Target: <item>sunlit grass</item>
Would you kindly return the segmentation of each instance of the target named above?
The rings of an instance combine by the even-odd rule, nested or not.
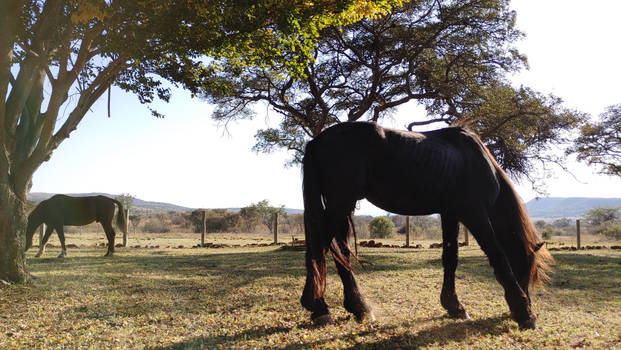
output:
[[[68,258],[58,259],[59,248],[49,248],[44,258],[34,259],[35,248],[27,253],[30,270],[37,279],[30,285],[1,287],[0,292],[0,348],[172,348],[339,348],[503,348],[613,348],[621,346],[621,252],[609,250],[557,253],[553,282],[545,289],[536,290],[533,307],[538,315],[539,330],[520,331],[509,317],[502,290],[494,278],[485,258],[477,247],[461,247],[456,290],[473,319],[467,321],[447,319],[439,302],[442,274],[440,249],[420,249],[360,248],[360,256],[373,264],[358,270],[357,279],[366,298],[373,305],[377,321],[359,324],[342,308],[342,287],[333,267],[329,271],[327,300],[336,321],[335,325],[319,329],[311,325],[308,313],[298,304],[305,277],[302,251],[282,251],[274,246],[250,246],[246,244],[271,242],[271,237],[224,237],[208,236],[210,242],[236,241],[243,246],[217,249],[166,249],[162,239],[171,241],[171,245],[194,246],[201,235],[173,237],[136,237],[161,248],[144,249],[118,248],[115,258],[104,258],[105,248],[93,247],[103,236],[82,244],[79,237],[71,237],[67,240],[82,247],[70,249]]]

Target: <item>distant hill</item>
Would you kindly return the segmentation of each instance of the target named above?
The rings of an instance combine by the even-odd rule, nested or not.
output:
[[[530,201],[526,204],[530,216],[534,218],[560,218],[565,217],[570,218],[583,216],[586,212],[594,207],[601,206],[621,207],[621,198],[600,198],[578,197],[549,197],[547,198],[536,198]]]
[[[184,212],[196,209],[163,202],[146,201],[138,198],[133,198],[133,209],[139,212],[148,212],[153,213],[173,211],[176,212]],[[56,193],[31,192],[28,197],[29,200],[38,203],[53,196]],[[111,198],[115,198],[117,195],[105,193],[98,193],[67,193],[66,195],[77,197],[92,196],[102,195]],[[285,211],[290,215],[303,213],[303,210],[297,209],[285,208]],[[239,208],[225,208],[230,211],[237,212],[241,209]]]

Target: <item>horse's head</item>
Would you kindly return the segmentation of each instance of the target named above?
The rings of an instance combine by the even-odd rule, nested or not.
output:
[[[29,216],[26,231],[26,240],[25,251],[27,251],[32,245],[33,237],[34,233],[37,228],[41,223],[37,218],[37,216],[34,211]]]
[[[553,260],[545,246],[545,242],[540,241],[536,241],[532,244],[522,249],[509,249],[505,246],[505,251],[509,260],[512,269],[517,281],[528,297],[529,295],[529,286],[535,287],[541,284],[545,284],[549,279],[547,272],[550,270],[549,265]]]

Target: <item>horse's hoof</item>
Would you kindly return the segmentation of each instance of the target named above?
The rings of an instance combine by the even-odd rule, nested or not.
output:
[[[104,257],[112,257],[113,255],[113,253],[109,252],[105,254]]]
[[[521,330],[532,329],[537,329],[536,323],[535,319],[529,319],[529,320],[519,323],[519,327]]]
[[[37,253],[34,257],[38,258],[41,257],[41,254]]]
[[[368,310],[358,315],[355,315],[356,321],[359,323],[361,323],[365,321],[375,321],[376,319],[374,313],[370,310]]]
[[[448,313],[450,318],[457,319],[469,320],[470,318],[470,317],[466,310],[460,309],[462,310],[458,310],[455,312],[450,312]]]
[[[331,314],[325,314],[312,319],[315,326],[322,327],[324,326],[333,324],[333,321],[330,315]]]
[[[62,254],[59,254],[58,258],[62,258],[61,259],[66,257],[66,255],[61,253]]]

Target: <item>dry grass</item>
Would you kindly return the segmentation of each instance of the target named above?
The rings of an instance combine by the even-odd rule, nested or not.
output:
[[[476,247],[460,248],[460,264],[457,274],[457,292],[473,319],[467,321],[447,319],[439,303],[442,274],[439,249],[404,249],[360,248],[361,256],[374,264],[358,272],[357,278],[365,296],[373,306],[377,317],[377,321],[358,324],[342,308],[342,286],[333,268],[329,274],[327,299],[337,323],[319,330],[310,324],[308,312],[302,309],[298,301],[304,281],[303,252],[281,251],[276,247],[249,246],[215,249],[139,249],[119,248],[114,258],[102,258],[105,249],[92,246],[104,237],[84,236],[68,238],[68,243],[79,244],[82,248],[69,249],[69,258],[57,259],[59,248],[49,248],[45,258],[34,259],[34,249],[27,254],[32,275],[39,277],[30,285],[0,287],[0,348],[65,348],[69,349],[136,348],[192,349],[197,348],[386,348],[446,348],[450,349],[479,348],[621,348],[621,252],[609,250],[557,253],[554,280],[548,288],[535,292],[534,308],[539,316],[539,330],[520,331],[515,323],[509,319],[501,288],[495,281],[485,258]],[[131,237],[155,245],[196,245],[196,235],[175,237],[169,235],[157,237]],[[271,243],[271,236],[210,236],[208,241],[223,244]]]

